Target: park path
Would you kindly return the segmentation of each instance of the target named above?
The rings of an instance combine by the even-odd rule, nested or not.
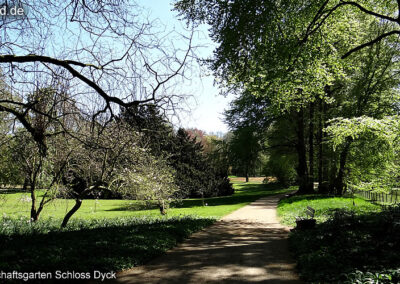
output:
[[[301,283],[295,271],[295,264],[288,251],[288,244],[287,240],[288,228],[282,226],[278,221],[276,215],[276,206],[282,195],[265,197],[235,211],[214,224],[194,234],[188,239],[162,256],[157,258],[143,266],[124,271],[118,274],[116,283],[200,283]]]

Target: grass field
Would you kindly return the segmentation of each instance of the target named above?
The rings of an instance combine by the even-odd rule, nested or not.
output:
[[[116,271],[142,264],[166,251],[191,234],[212,224],[217,219],[261,197],[290,191],[290,188],[283,188],[276,185],[265,185],[258,182],[244,183],[238,182],[234,184],[235,192],[232,196],[205,199],[206,206],[202,206],[203,202],[199,199],[193,199],[185,200],[169,210],[167,216],[161,217],[158,209],[148,210],[137,210],[138,205],[136,201],[120,200],[94,200],[84,200],[82,207],[72,219],[65,229],[60,229],[61,219],[73,201],[63,200],[56,201],[44,209],[41,219],[33,224],[29,222],[29,204],[26,193],[3,194],[0,209],[6,216],[2,218],[0,226],[0,268],[4,271],[47,271],[62,270],[90,272],[94,270],[105,271]]]
[[[233,196],[209,198],[204,199],[205,207],[201,199],[188,199],[172,204],[171,208],[168,212],[168,216],[172,217],[177,216],[195,215],[202,217],[210,217],[219,218],[263,196],[285,192],[289,190],[275,185],[264,185],[258,180],[250,183],[238,182],[234,183],[235,192]],[[83,201],[82,206],[73,217],[73,219],[94,219],[105,218],[128,217],[159,217],[160,213],[158,209],[149,209],[139,202],[132,200],[97,200],[89,199]],[[30,193],[17,192],[19,193],[0,194],[0,212],[4,215],[17,218],[24,217],[29,217],[30,211]],[[65,214],[75,203],[73,200],[63,199],[58,199],[46,206],[40,218],[62,218]]]

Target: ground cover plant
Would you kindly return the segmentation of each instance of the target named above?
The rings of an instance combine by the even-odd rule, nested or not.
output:
[[[194,232],[212,224],[215,220],[211,218],[179,217],[157,219],[128,217],[123,218],[96,220],[74,220],[64,229],[59,229],[58,220],[47,219],[36,223],[26,222],[26,219],[2,219],[2,225],[0,243],[0,266],[3,271],[11,271],[15,270],[27,272],[44,271],[53,272],[58,270],[65,271],[74,271],[91,272],[95,269],[101,271],[114,271],[132,267],[141,264],[155,256],[162,253]]]
[[[211,224],[221,217],[263,196],[292,191],[291,188],[283,188],[276,185],[267,185],[259,183],[238,183],[234,185],[236,191],[233,196],[201,199],[193,199],[185,200],[169,210],[167,216],[161,216],[159,209],[139,210],[135,201],[121,200],[99,200],[95,213],[92,207],[97,200],[83,200],[82,208],[71,220],[66,228],[59,228],[60,218],[67,209],[54,204],[45,211],[48,215],[44,215],[36,222],[29,222],[29,203],[16,202],[17,199],[26,198],[22,193],[1,194],[5,197],[0,208],[4,215],[1,220],[0,231],[0,266],[3,271],[17,270],[22,271],[49,271],[60,270],[93,271],[93,269],[107,271],[116,271],[139,265],[164,252],[194,232]],[[22,212],[23,204],[27,207]],[[70,201],[70,207],[74,202]]]
[[[400,229],[393,221],[393,210],[387,210],[358,198],[354,199],[354,206],[351,198],[342,198],[317,196],[313,198],[309,196],[294,196],[280,202],[278,211],[283,223],[292,225],[294,221],[290,220],[304,208],[308,205],[316,209],[317,226],[313,229],[301,231],[293,231],[290,236],[290,246],[297,260],[300,274],[303,279],[312,283],[400,283],[400,257],[397,252],[400,248]]]

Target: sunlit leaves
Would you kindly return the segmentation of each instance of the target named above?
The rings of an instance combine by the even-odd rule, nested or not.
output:
[[[324,130],[329,136],[331,141],[335,147],[345,142],[346,138],[350,137],[352,140],[359,139],[363,135],[369,133],[373,134],[377,138],[387,142],[387,143],[392,144],[396,141],[398,136],[400,133],[400,124],[398,116],[394,116],[386,117],[382,119],[376,119],[369,117],[363,116],[349,119],[343,118],[336,118],[329,121],[330,125]]]
[[[350,119],[338,118],[331,120],[329,125],[325,130],[329,136],[329,140],[335,149],[339,148],[350,139],[354,142],[351,150],[348,165],[347,183],[351,184],[355,188],[369,190],[387,191],[394,187],[398,179],[399,168],[400,134],[400,124],[398,116],[388,116],[381,119],[377,119],[365,116]]]

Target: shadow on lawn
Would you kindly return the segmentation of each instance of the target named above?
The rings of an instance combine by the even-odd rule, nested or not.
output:
[[[400,226],[396,226],[394,220],[394,211],[386,210],[379,212],[371,212],[359,215],[348,210],[338,209],[329,221],[319,224],[312,230],[298,231],[293,232],[290,237],[290,243],[298,262],[298,267],[302,276],[308,281],[322,283],[337,283],[343,281],[347,283],[400,283],[400,254]],[[375,277],[377,282],[371,282]]]
[[[24,193],[30,193],[30,191],[28,190],[24,190],[21,188],[0,188],[0,195],[3,194],[7,194]]]
[[[53,228],[50,233],[32,232],[21,235],[0,235],[0,266],[3,271],[12,271],[16,270],[24,272],[44,271],[53,272],[57,270],[66,271],[93,272],[93,270],[108,271],[115,271],[139,265],[161,254],[191,234],[213,223],[214,219],[202,218],[176,218],[163,220],[150,220],[137,224],[135,220],[122,225],[116,225],[110,220],[96,228],[85,228],[75,231],[62,231]],[[40,226],[46,227],[46,223]]]
[[[204,199],[204,203],[207,203],[207,207],[208,206],[233,205],[242,203],[246,203],[254,201],[264,196],[276,194],[280,193],[281,190],[285,188],[280,185],[276,184],[235,184],[235,194],[231,196],[213,197]],[[185,199],[171,204],[171,208],[191,208],[196,207],[203,206],[203,199]],[[138,211],[159,208],[155,205],[153,206],[134,204],[111,209],[106,211]]]

